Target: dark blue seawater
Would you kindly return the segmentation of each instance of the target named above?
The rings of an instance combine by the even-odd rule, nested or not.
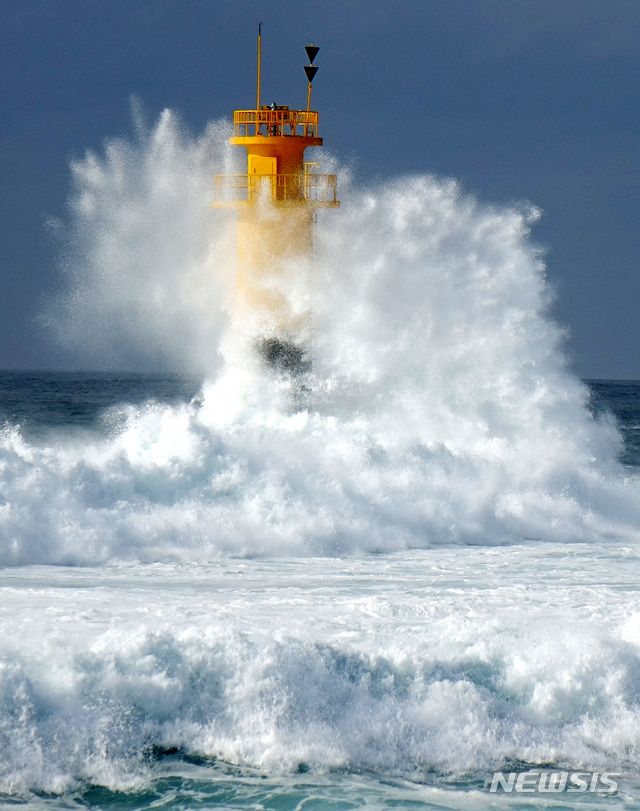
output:
[[[640,381],[620,381],[592,380],[587,382],[591,392],[591,407],[596,414],[606,410],[614,415],[618,427],[624,439],[624,451],[621,458],[622,462],[631,467],[640,467]]]
[[[192,400],[198,394],[201,381],[194,377],[170,374],[72,372],[24,372],[0,371],[0,423],[19,424],[24,437],[35,438],[54,430],[80,428],[98,429],[104,426],[105,412],[123,405],[137,405],[151,401],[171,405]],[[624,440],[624,451],[620,460],[629,467],[640,467],[640,381],[587,380],[591,395],[589,406],[594,416],[606,411],[613,415]]]
[[[172,405],[182,402],[188,402],[197,394],[201,381],[176,374],[169,374],[2,371],[0,375],[0,423],[19,425],[24,437],[35,438],[54,430],[73,428],[100,428],[106,410],[123,405],[137,405],[151,401]]]

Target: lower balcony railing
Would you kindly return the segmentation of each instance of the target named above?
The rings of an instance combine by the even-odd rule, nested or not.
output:
[[[304,201],[321,205],[338,206],[337,196],[337,175],[302,174],[277,174],[269,175],[249,174],[215,175],[215,203],[253,201],[264,197],[287,202]]]

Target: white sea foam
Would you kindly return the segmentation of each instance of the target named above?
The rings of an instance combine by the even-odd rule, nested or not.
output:
[[[466,450],[457,435],[450,443],[429,438],[429,429],[419,433],[413,415],[400,414],[395,424],[390,414],[333,416],[326,396],[320,412],[286,413],[269,403],[238,394],[234,402],[224,398],[233,383],[225,378],[205,388],[202,405],[131,407],[127,420],[113,437],[88,436],[49,445],[28,444],[14,428],[1,434],[2,536],[0,559],[3,565],[34,563],[97,563],[116,559],[204,561],[225,552],[236,555],[348,554],[360,551],[385,551],[443,543],[512,543],[520,539],[571,540],[638,537],[637,485],[625,482],[610,457],[591,458],[597,440],[603,444],[608,433],[575,407],[576,425],[548,421],[525,432],[493,438],[469,419]]]
[[[576,768],[637,772],[640,767],[638,684],[640,677],[639,604],[637,594],[619,589],[620,565],[637,578],[638,557],[618,547],[534,545],[511,548],[509,556],[483,547],[469,548],[463,557],[451,547],[358,560],[252,561],[195,568],[178,566],[107,568],[96,570],[33,569],[2,581],[0,672],[0,789],[17,792],[31,789],[66,793],[84,782],[119,788],[140,788],[152,775],[155,758],[167,751],[214,758],[274,775],[297,770],[302,763],[311,770],[348,769],[429,781],[448,775],[485,775],[506,762],[555,763]],[[551,580],[546,576],[553,558],[562,563]]]

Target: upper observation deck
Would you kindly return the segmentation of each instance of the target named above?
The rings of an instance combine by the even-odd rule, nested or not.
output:
[[[230,139],[231,144],[247,144],[249,139],[260,138],[290,138],[303,139],[308,142],[306,146],[318,146],[322,145],[322,139],[318,137],[318,115],[317,111],[292,110],[287,106],[277,106],[273,104],[258,109],[234,111],[234,128],[233,135]]]

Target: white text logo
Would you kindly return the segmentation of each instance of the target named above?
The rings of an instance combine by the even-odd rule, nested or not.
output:
[[[593,772],[545,771],[532,770],[525,772],[495,772],[490,786],[490,792],[545,793],[566,793],[593,792],[610,794],[617,791],[618,785],[614,778],[619,777],[620,773],[604,772],[606,773]]]

